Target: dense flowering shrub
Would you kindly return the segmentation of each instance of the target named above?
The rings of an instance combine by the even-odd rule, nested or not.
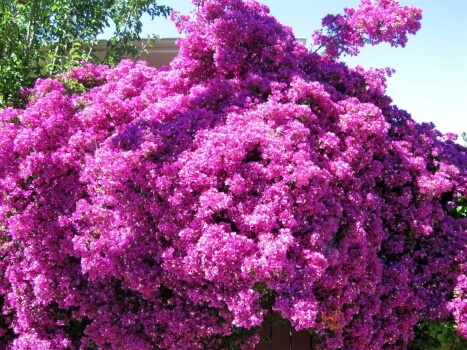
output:
[[[0,301],[2,305],[0,349],[218,349],[237,342],[240,349],[253,349],[258,340],[256,333],[266,314],[274,310],[298,329],[313,328],[322,340],[319,349],[406,349],[414,336],[414,326],[422,320],[433,321],[454,315],[461,335],[467,336],[466,218],[456,214],[457,199],[467,195],[467,150],[426,124],[417,124],[405,111],[398,109],[384,93],[385,71],[356,69],[311,52],[295,41],[293,33],[269,15],[267,8],[253,1],[227,0],[205,0],[194,19],[176,15],[178,26],[188,34],[180,43],[180,54],[169,67],[158,69],[125,60],[115,68],[86,65],[56,79],[41,80],[28,92],[29,104],[24,110],[8,108],[0,111]],[[395,25],[387,29],[403,39],[406,28]]]
[[[322,22],[323,27],[327,28],[327,34],[323,34],[323,30],[313,32],[314,43],[325,48],[325,54],[330,57],[337,58],[342,54],[357,55],[361,47],[367,44],[375,45],[384,42],[388,43],[395,47],[401,46],[404,47],[407,41],[407,34],[415,34],[420,28],[420,22],[422,15],[421,9],[410,6],[400,6],[397,0],[361,0],[357,9],[351,8],[344,8],[345,15],[327,15]]]

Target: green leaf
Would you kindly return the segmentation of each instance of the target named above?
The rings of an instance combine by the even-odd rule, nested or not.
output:
[[[102,62],[94,58],[95,63],[110,63],[115,64],[122,58],[128,55],[136,55],[137,51],[133,41],[140,39],[142,25],[140,19],[143,14],[167,17],[172,8],[159,5],[153,0],[28,0],[19,4],[17,0],[1,0],[0,5],[0,57],[0,107],[22,103],[21,90],[30,87],[38,77],[48,77],[68,70],[84,61],[91,60],[90,48],[111,21],[115,22],[117,28],[112,38],[108,56]]]

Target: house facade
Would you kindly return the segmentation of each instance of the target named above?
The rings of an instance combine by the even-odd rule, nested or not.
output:
[[[147,61],[149,66],[158,67],[169,64],[173,58],[179,53],[179,47],[176,42],[178,38],[163,38],[158,40],[148,39],[142,39],[135,43],[139,53],[138,57],[127,57],[133,60],[143,60]],[[104,58],[108,50],[107,44],[107,40],[99,40],[99,43],[94,48],[93,53],[102,60]],[[306,38],[297,38],[297,41],[306,45]]]

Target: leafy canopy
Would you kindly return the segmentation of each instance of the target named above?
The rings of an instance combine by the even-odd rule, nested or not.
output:
[[[52,76],[59,72],[63,72],[83,61],[99,61],[92,54],[92,49],[97,42],[96,38],[112,21],[115,25],[115,31],[109,41],[110,49],[103,61],[105,63],[114,64],[124,56],[129,54],[134,55],[136,51],[133,41],[139,39],[142,29],[141,16],[146,13],[153,19],[158,16],[167,16],[171,10],[168,6],[159,5],[153,0],[1,0],[0,8],[0,107],[20,102],[20,90],[31,86],[37,77]]]

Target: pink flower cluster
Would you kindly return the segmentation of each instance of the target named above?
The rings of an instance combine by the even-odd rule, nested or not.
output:
[[[114,68],[86,65],[56,79],[39,80],[30,93],[27,108],[0,110],[0,305],[0,349],[18,350],[103,349],[218,349],[242,329],[258,329],[267,313],[276,311],[297,329],[313,328],[322,338],[319,349],[406,349],[414,336],[414,326],[421,320],[434,320],[454,314],[461,334],[467,337],[467,221],[451,215],[456,197],[467,194],[467,150],[444,137],[429,124],[417,124],[406,112],[398,109],[384,93],[384,72],[353,69],[307,50],[294,39],[293,33],[268,14],[267,8],[253,1],[229,0],[205,0],[193,20],[178,16],[178,26],[189,33],[180,41],[181,51],[170,67],[154,69],[141,62],[124,61]],[[259,336],[238,340],[240,349],[254,349]],[[87,92],[74,93],[73,86],[85,87]]]
[[[344,15],[328,15],[323,19],[322,24],[326,29],[326,34],[322,29],[313,33],[314,44],[320,48],[324,48],[325,55],[333,58],[337,58],[342,54],[357,55],[362,47],[367,44],[375,45],[384,42],[386,42],[395,47],[401,46],[404,47],[407,41],[407,34],[415,34],[421,27],[420,21],[422,17],[422,13],[421,9],[410,6],[401,6],[397,0],[361,0],[357,9],[349,8],[344,8]]]

